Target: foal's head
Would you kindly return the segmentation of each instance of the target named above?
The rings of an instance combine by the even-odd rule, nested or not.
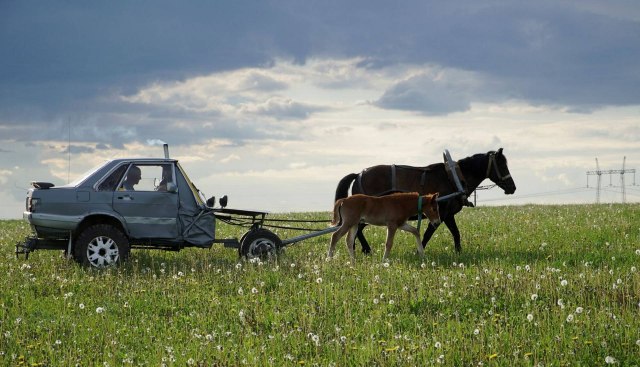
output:
[[[440,219],[439,208],[437,200],[439,193],[429,194],[422,196],[423,200],[422,205],[422,210],[423,214],[427,217],[432,225],[435,226],[439,225],[441,221]]]

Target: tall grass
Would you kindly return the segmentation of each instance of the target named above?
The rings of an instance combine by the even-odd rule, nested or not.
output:
[[[216,246],[210,250],[190,249],[179,252],[133,251],[130,261],[120,268],[98,271],[82,268],[56,251],[37,251],[27,261],[15,258],[13,245],[30,231],[23,221],[0,221],[0,365],[158,366],[213,365],[291,366],[400,365],[585,365],[640,366],[640,204],[619,205],[483,207],[463,210],[457,217],[463,243],[463,253],[454,253],[451,236],[444,226],[437,231],[421,260],[415,253],[415,244],[411,236],[399,233],[388,264],[381,262],[385,230],[371,226],[365,230],[375,252],[370,257],[357,253],[356,262],[350,262],[344,243],[339,244],[337,256],[327,262],[328,234],[291,246],[277,258],[267,261],[240,261],[235,251]],[[219,226],[218,237],[240,237],[243,228]],[[329,213],[283,214],[287,218],[328,219]],[[300,233],[278,229],[280,238],[290,238]]]

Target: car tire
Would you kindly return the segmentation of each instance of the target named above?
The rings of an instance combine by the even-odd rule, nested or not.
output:
[[[128,238],[123,234],[121,230],[114,226],[109,224],[97,224],[89,227],[82,231],[75,241],[74,251],[74,256],[75,260],[84,266],[89,267],[102,268],[110,266],[117,266],[128,259],[130,252],[130,248]]]
[[[248,259],[257,258],[265,259],[275,255],[282,245],[279,237],[271,231],[264,229],[256,229],[248,232],[242,237],[239,250],[239,255]]]

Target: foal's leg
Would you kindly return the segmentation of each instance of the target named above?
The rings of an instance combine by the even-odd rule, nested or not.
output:
[[[371,253],[371,249],[369,244],[364,235],[363,232],[364,228],[368,225],[365,223],[360,223],[358,228],[357,237],[361,244],[362,250],[362,252],[366,254],[370,254]],[[355,247],[355,243],[354,241],[354,245]]]
[[[332,258],[334,253],[336,244],[339,240],[341,238],[346,234],[349,229],[349,227],[343,223],[343,224],[337,231],[332,234],[330,245],[328,251],[327,257]]]
[[[357,224],[350,227],[349,230],[346,241],[346,244],[352,261],[355,260],[355,249],[354,251],[355,243],[355,239],[358,228]]]
[[[400,229],[410,233],[413,234],[416,240],[418,254],[422,259],[424,256],[424,248],[420,240],[420,236],[418,230],[414,227],[405,222],[400,228]]]
[[[453,237],[455,246],[455,251],[459,253],[460,252],[462,251],[461,246],[461,240],[460,233],[455,220],[454,215],[451,215],[451,216],[445,219],[444,222],[447,227],[450,231]]]
[[[387,238],[385,247],[385,251],[383,257],[383,261],[387,259],[393,245],[394,236],[397,229],[397,227],[393,225],[387,227]]]

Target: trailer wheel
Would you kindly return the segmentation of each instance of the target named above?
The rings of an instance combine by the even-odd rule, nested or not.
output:
[[[239,255],[248,259],[255,258],[267,258],[275,254],[281,246],[281,240],[271,231],[264,229],[256,229],[248,232],[242,237],[239,250]]]
[[[76,261],[85,266],[89,267],[101,268],[118,265],[129,258],[130,248],[128,238],[116,227],[108,224],[98,224],[89,227],[82,231],[76,240],[73,252]]]

